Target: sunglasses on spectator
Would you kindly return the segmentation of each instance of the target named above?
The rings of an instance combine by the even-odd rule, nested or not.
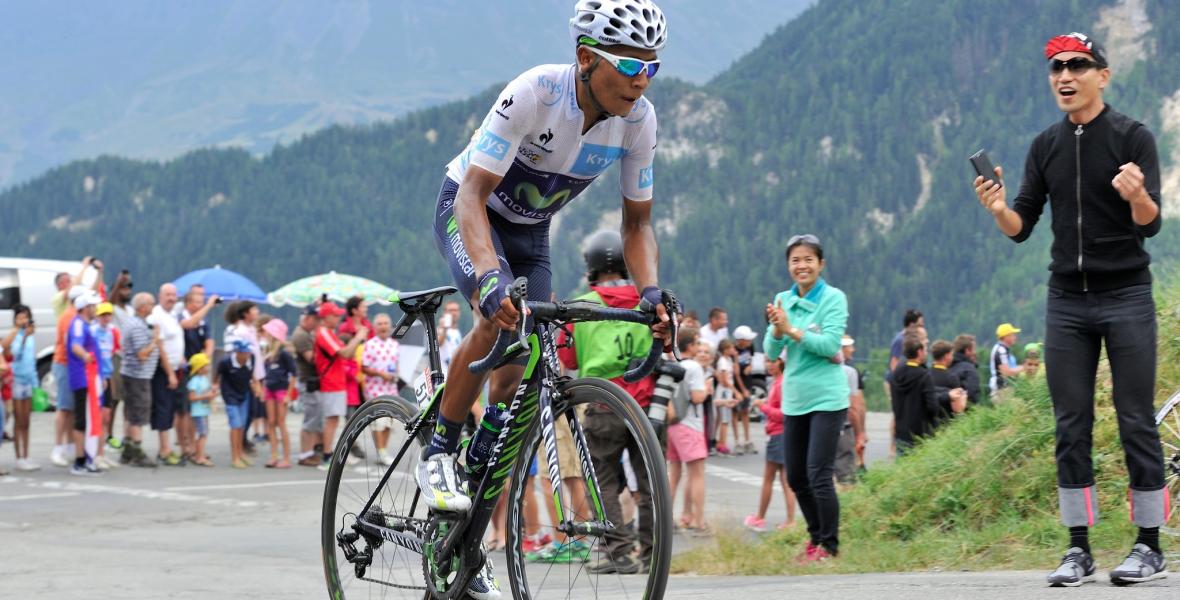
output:
[[[797,235],[790,238],[787,243],[788,248],[800,243],[806,243],[821,246],[820,240],[814,234],[804,234],[800,235]]]
[[[1091,69],[1102,68],[1101,64],[1093,60],[1081,57],[1076,57],[1065,61],[1056,59],[1052,59],[1048,62],[1051,73],[1060,73],[1067,69],[1072,73],[1079,73]]]
[[[604,51],[589,45],[584,45],[588,50],[601,57],[611,64],[618,72],[628,77],[635,77],[640,73],[646,71],[647,78],[651,78],[655,76],[660,66],[660,60],[645,61],[633,58],[617,56]]]

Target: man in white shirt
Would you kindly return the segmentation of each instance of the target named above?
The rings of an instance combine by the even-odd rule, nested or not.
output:
[[[708,323],[701,328],[699,334],[701,341],[707,344],[715,350],[720,342],[729,337],[728,326],[728,317],[726,312],[723,308],[715,307],[710,310],[708,317]]]
[[[186,394],[185,377],[187,364],[184,359],[184,331],[180,323],[172,313],[179,299],[176,287],[168,282],[160,287],[158,303],[146,320],[155,337],[159,339],[161,350],[157,369],[152,379],[151,428],[159,434],[159,450],[156,461],[169,467],[182,465],[180,454],[172,450],[169,438],[173,424],[176,406],[183,400],[182,395]]]

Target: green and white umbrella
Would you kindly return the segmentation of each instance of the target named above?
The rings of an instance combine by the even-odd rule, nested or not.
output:
[[[357,276],[333,272],[303,278],[290,283],[268,294],[267,299],[268,303],[274,306],[290,306],[304,307],[319,301],[326,294],[329,300],[341,303],[354,296],[362,296],[366,304],[379,303],[385,305],[391,304],[389,298],[394,294],[394,290],[371,280]]]

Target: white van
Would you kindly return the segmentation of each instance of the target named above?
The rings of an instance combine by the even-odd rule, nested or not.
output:
[[[47,380],[56,341],[56,319],[52,305],[52,297],[56,292],[54,280],[58,273],[65,272],[74,277],[81,268],[80,261],[68,261],[13,258],[0,258],[0,336],[4,336],[13,329],[13,308],[18,304],[25,304],[31,308],[35,325],[35,344],[38,360],[37,365],[43,388],[52,396],[55,390],[52,382]]]

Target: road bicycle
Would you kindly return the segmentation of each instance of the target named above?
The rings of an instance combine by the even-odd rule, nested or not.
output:
[[[616,309],[585,301],[526,302],[527,282],[521,277],[511,287],[510,298],[524,315],[517,330],[501,331],[489,355],[469,366],[478,374],[527,356],[524,372],[487,463],[466,481],[473,505],[465,513],[436,512],[422,496],[415,481],[415,467],[434,428],[445,383],[441,370],[434,317],[444,297],[457,291],[452,286],[399,294],[391,298],[404,312],[393,333],[399,340],[416,320],[425,325],[430,367],[414,384],[418,405],[400,397],[383,397],[365,403],[352,418],[337,443],[330,464],[323,503],[321,541],[327,587],[331,598],[465,598],[468,583],[482,566],[488,553],[482,541],[502,491],[507,487],[507,579],[497,576],[504,596],[522,599],[567,598],[663,598],[672,551],[672,506],[662,449],[649,419],[633,398],[617,385],[604,379],[564,377],[557,358],[556,331],[573,323],[612,320],[651,324],[658,318],[653,310]],[[526,505],[534,495],[528,466],[543,443],[557,522],[552,524],[555,534],[589,552],[585,560],[602,559],[613,544],[615,555],[626,550],[638,559],[638,574],[594,573],[579,556],[564,562],[530,562],[523,549]],[[600,481],[596,473],[611,465],[593,456],[583,428],[606,419],[616,419],[626,427],[629,466],[648,483],[647,495],[629,485],[626,477]],[[560,462],[555,430],[560,414],[566,417],[588,499],[569,498],[561,483]],[[641,506],[635,519],[607,515],[606,497],[632,496]],[[657,341],[644,360],[626,373],[625,380],[634,382],[650,373],[661,358],[663,347]],[[672,294],[665,293],[674,344],[679,305]],[[629,532],[650,530],[650,544],[620,544]],[[346,462],[353,446],[363,449],[361,463],[350,465]],[[382,465],[378,446],[398,450]]]

